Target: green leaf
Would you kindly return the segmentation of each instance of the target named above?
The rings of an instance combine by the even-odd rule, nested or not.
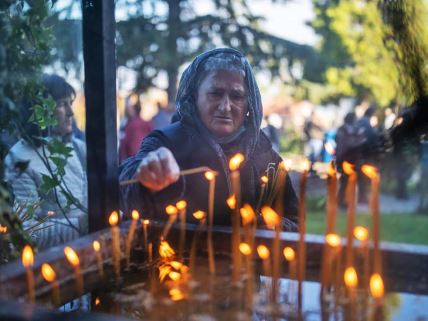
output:
[[[57,179],[47,175],[43,174],[42,175],[42,184],[40,185],[40,189],[41,193],[47,194],[48,193],[57,186],[59,185],[59,183]]]
[[[73,149],[72,148],[67,146],[64,143],[57,139],[54,139],[50,141],[47,147],[50,153],[53,154],[63,155],[65,158],[71,157]]]

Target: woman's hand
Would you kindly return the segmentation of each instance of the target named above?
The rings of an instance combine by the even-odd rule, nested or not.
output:
[[[147,156],[142,159],[137,171],[137,177],[140,183],[151,190],[159,191],[175,182],[179,179],[180,171],[179,167],[171,151],[164,147],[160,147],[160,148],[147,154]]]

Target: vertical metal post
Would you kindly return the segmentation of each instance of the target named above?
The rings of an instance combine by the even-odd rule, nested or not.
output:
[[[116,119],[116,74],[115,51],[115,33],[114,0],[82,0],[83,28],[83,50],[85,74],[86,122],[87,152],[88,190],[89,218],[89,227],[90,233],[108,226],[108,216],[111,211],[118,208],[118,173]]]

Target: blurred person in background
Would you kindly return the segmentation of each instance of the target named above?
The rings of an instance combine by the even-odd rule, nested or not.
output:
[[[280,143],[279,136],[279,131],[277,127],[272,124],[272,117],[270,116],[265,116],[262,122],[262,126],[261,126],[263,131],[270,140],[272,144],[272,148],[277,152],[279,152],[279,147]]]
[[[137,153],[144,138],[152,131],[153,128],[152,123],[144,120],[140,117],[141,107],[140,99],[138,97],[136,101],[128,100],[125,109],[125,113],[126,121],[121,124],[120,138],[119,149],[119,163],[121,163],[126,159],[136,154]]]
[[[52,97],[56,104],[55,113],[57,124],[44,130],[32,121],[33,107],[31,103],[27,102],[22,103],[20,107],[20,115],[23,137],[11,148],[5,159],[5,178],[12,188],[15,204],[22,207],[35,206],[36,210],[30,218],[24,222],[24,228],[28,228],[47,218],[46,222],[37,227],[37,231],[31,234],[40,248],[56,245],[74,239],[87,232],[87,189],[86,166],[86,146],[83,141],[74,137],[72,131],[73,114],[72,105],[76,96],[75,89],[61,77],[56,75],[47,75],[43,77],[44,94],[45,98]],[[45,176],[52,177],[49,168],[54,172],[57,167],[55,162],[62,162],[66,160],[63,174],[60,184],[47,192],[42,188]],[[56,137],[69,148],[69,157],[57,156],[53,159],[49,158],[51,151],[41,139],[45,139],[48,142]],[[78,202],[70,204],[69,199],[62,191],[67,189]]]
[[[170,102],[164,107],[159,103],[157,103],[158,111],[153,117],[151,121],[153,126],[153,129],[159,129],[168,126],[171,122],[172,117],[174,113],[175,108],[174,104]]]
[[[305,145],[305,153],[306,157],[310,160],[311,164],[311,168],[310,172],[313,172],[312,166],[315,161],[319,160],[322,151],[324,134],[323,129],[316,123],[315,118],[315,112],[312,111],[310,117],[306,119],[304,125],[303,130]]]

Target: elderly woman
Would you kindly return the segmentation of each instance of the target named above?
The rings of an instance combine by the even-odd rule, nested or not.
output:
[[[232,194],[228,159],[240,151],[246,159],[240,167],[242,203],[248,203],[255,207],[261,194],[260,177],[264,175],[269,164],[279,165],[281,158],[272,148],[270,141],[260,129],[262,117],[262,105],[259,91],[251,67],[245,57],[235,49],[223,48],[206,52],[198,56],[184,72],[180,82],[176,99],[176,117],[172,124],[162,129],[153,131],[143,142],[139,152],[124,163],[120,170],[120,179],[125,180],[137,177],[140,184],[122,186],[121,192],[123,209],[127,212],[133,208],[142,209],[144,217],[159,218],[164,215],[165,207],[181,199],[187,200],[189,214],[198,209],[207,211],[208,203],[208,183],[202,174],[187,176],[179,176],[180,170],[202,166],[206,166],[218,172],[216,180],[214,224],[230,225],[230,211],[225,200]],[[283,195],[284,221],[285,229],[291,231],[297,228],[297,199],[290,181],[287,177]]]

